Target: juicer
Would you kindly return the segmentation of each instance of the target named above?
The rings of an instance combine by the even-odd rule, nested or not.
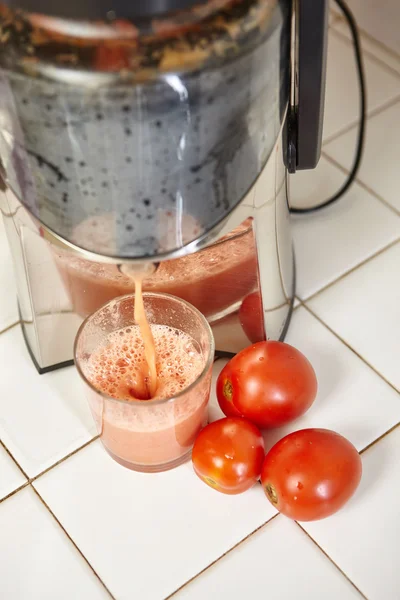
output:
[[[294,254],[290,235],[288,173],[316,167],[320,154],[324,97],[328,7],[326,0],[166,0],[71,0],[67,3],[51,0],[10,0],[0,3],[0,168],[1,180],[0,203],[15,269],[21,325],[30,354],[40,373],[72,362],[73,340],[81,320],[111,298],[133,291],[132,272],[149,269],[143,290],[168,292],[182,297],[201,309],[212,325],[217,352],[231,354],[251,343],[241,325],[241,302],[253,293],[256,302],[253,319],[259,319],[260,338],[283,339],[289,323],[295,288]]]

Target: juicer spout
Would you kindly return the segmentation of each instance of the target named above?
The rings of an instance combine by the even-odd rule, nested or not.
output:
[[[122,263],[117,265],[118,269],[121,273],[130,277],[134,278],[141,274],[145,277],[149,277],[153,275],[157,270],[159,266],[160,262],[140,262],[136,263]]]

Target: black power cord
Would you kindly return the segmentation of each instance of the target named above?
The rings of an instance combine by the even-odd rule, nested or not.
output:
[[[290,212],[294,214],[305,214],[314,212],[322,209],[332,204],[342,197],[352,184],[357,174],[361,162],[363,151],[365,134],[366,112],[366,88],[362,57],[361,45],[356,21],[351,11],[343,0],[335,0],[336,4],[338,5],[347,21],[351,32],[354,48],[359,85],[360,103],[360,113],[358,135],[354,160],[352,168],[347,178],[341,188],[330,198],[316,206],[304,208],[299,208],[291,207]]]

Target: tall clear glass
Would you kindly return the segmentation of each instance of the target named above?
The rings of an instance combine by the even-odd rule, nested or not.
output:
[[[135,295],[127,295],[113,300],[88,317],[81,325],[76,338],[74,350],[75,363],[79,373],[84,382],[89,405],[105,449],[117,462],[131,469],[146,472],[164,471],[179,465],[189,458],[195,438],[207,421],[207,409],[210,391],[212,366],[214,355],[214,342],[210,326],[202,314],[187,302],[167,294],[145,293],[143,297],[146,314],[150,325],[167,325],[174,336],[172,328],[188,334],[193,341],[193,348],[198,352],[202,367],[196,379],[174,397],[145,400],[130,400],[114,398],[97,389],[90,367],[91,356],[102,347],[106,347],[111,333],[136,325],[134,317]],[[186,357],[182,357],[183,366]]]

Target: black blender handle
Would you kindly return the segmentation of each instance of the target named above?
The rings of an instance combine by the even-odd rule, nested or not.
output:
[[[315,168],[319,160],[321,151],[325,93],[327,41],[329,8],[328,0],[297,0],[296,13],[298,41],[297,66],[295,73],[297,80],[297,99],[295,94],[294,121],[295,135],[292,162],[293,170],[311,169]]]

